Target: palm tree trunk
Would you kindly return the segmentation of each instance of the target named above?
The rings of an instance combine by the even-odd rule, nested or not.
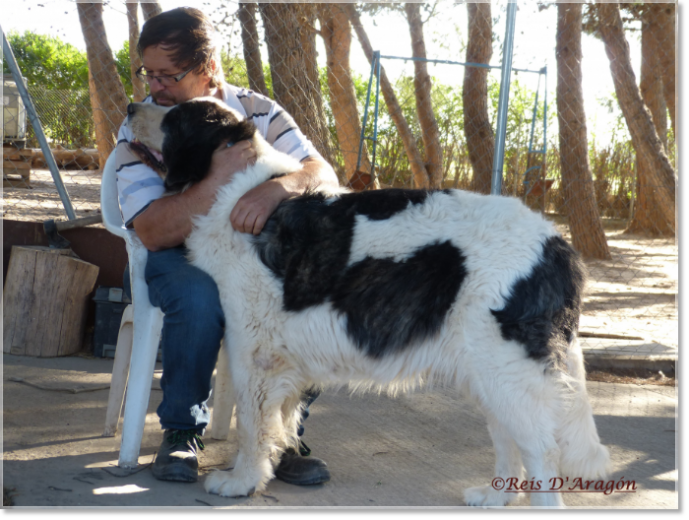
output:
[[[252,3],[240,3],[237,16],[241,26],[241,34],[243,45],[243,52],[247,68],[247,72],[250,89],[265,96],[269,96],[269,92],[265,82],[262,60],[260,50],[260,42],[256,22],[256,5]]]
[[[103,7],[102,3],[78,3],[77,8],[81,26],[86,45],[89,70],[93,78],[93,89],[91,89],[91,99],[101,167],[103,167],[107,158],[115,147],[117,134],[120,126],[126,115],[126,109],[128,102],[123,85],[118,74],[113,54],[108,43],[102,17]],[[96,113],[102,110],[102,117]]]
[[[631,63],[629,48],[624,33],[618,4],[597,4],[600,24],[600,31],[604,41],[618,100],[632,138],[639,162],[648,166],[649,180],[654,190],[654,195],[662,221],[657,224],[661,229],[667,225],[675,230],[675,214],[676,210],[675,199],[676,175],[663,148],[663,144],[656,131],[651,114],[643,102]]]
[[[354,84],[352,80],[350,67],[351,27],[347,14],[339,4],[321,4],[318,12],[321,28],[321,35],[325,44],[327,61],[328,83],[330,94],[330,102],[336,127],[340,150],[343,156],[345,167],[344,175],[346,183],[357,183],[362,174],[370,174],[371,166],[365,141],[362,151],[361,163],[357,171],[358,154],[361,132],[360,117],[358,112]]]
[[[662,40],[658,38],[658,21],[656,4],[648,4],[642,15],[642,29],[641,48],[642,52],[640,90],[644,102],[650,111],[657,132],[667,151],[667,109],[663,95],[662,66],[658,58],[660,50],[659,46]],[[648,163],[637,156],[637,171],[635,211],[632,219],[626,231],[632,233],[642,233],[652,235],[672,235],[675,231],[670,227],[665,225],[654,197],[654,192]]]
[[[558,15],[556,52],[558,73],[557,88],[557,105],[559,128],[559,141],[561,172],[573,246],[586,258],[609,259],[610,254],[596,202],[588,157],[587,131],[583,97],[581,59],[582,4],[561,4],[557,5]]]
[[[473,170],[472,190],[486,194],[490,193],[495,142],[493,131],[488,113],[488,87],[487,83],[488,69],[466,66],[464,72],[464,78],[462,95],[464,111],[464,129],[469,155]],[[467,3],[468,19],[468,41],[466,55],[466,62],[489,64],[492,54],[492,26],[491,7],[490,3]]]
[[[268,49],[275,100],[292,116],[299,127],[311,140],[324,159],[332,165],[333,159],[329,131],[326,122],[320,86],[320,80],[316,61],[315,32],[313,25],[315,18],[315,6],[311,4],[265,4],[260,4],[260,11],[264,22],[265,38]]]
[[[393,88],[388,79],[383,67],[380,66],[380,82],[381,90],[391,118],[395,124],[402,140],[414,179],[414,183],[417,188],[427,188],[429,184],[429,176],[414,137],[398,102]],[[369,63],[373,63],[373,50],[367,35],[361,23],[359,15],[353,4],[343,4],[346,9],[351,23],[356,32],[361,45]]]
[[[163,12],[163,10],[158,1],[148,0],[145,1],[140,0],[142,11],[144,15],[144,22],[148,21],[151,18]]]
[[[417,113],[422,133],[422,139],[424,144],[426,159],[426,169],[428,173],[431,188],[437,189],[442,187],[443,176],[442,165],[443,156],[440,144],[440,137],[438,125],[433,111],[431,94],[432,84],[426,61],[414,60],[415,71],[414,82]],[[411,36],[412,48],[412,57],[426,59],[426,52],[419,3],[406,3],[405,8]]]
[[[676,59],[675,54],[677,33],[676,28],[676,8],[674,3],[650,3],[645,6],[652,14],[655,23],[651,27],[658,46],[656,57],[660,65],[660,74],[662,79],[665,101],[671,117],[673,133],[676,140],[676,98],[675,83]]]
[[[133,102],[141,102],[146,96],[146,89],[144,84],[136,75],[136,71],[142,66],[142,62],[137,52],[137,45],[140,31],[138,21],[138,2],[128,2],[126,3],[129,32],[129,45],[130,65],[131,79],[133,90]]]

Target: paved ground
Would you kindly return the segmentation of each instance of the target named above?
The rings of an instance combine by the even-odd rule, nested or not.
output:
[[[488,483],[492,479],[493,451],[482,415],[469,402],[450,391],[423,392],[395,399],[374,395],[350,397],[345,391],[324,393],[313,406],[304,438],[315,454],[328,462],[333,481],[321,486],[301,488],[273,480],[264,494],[242,499],[228,499],[206,494],[201,484],[159,483],[144,464],[151,462],[161,438],[155,410],[162,392],[153,390],[140,461],[142,471],[124,476],[116,465],[120,438],[101,438],[108,391],[96,389],[109,383],[111,360],[78,357],[41,359],[4,355],[4,486],[11,490],[15,507],[80,507],[291,508],[357,507],[374,508],[463,508],[462,491],[468,487]],[[563,496],[566,504],[573,507],[678,508],[675,417],[677,401],[676,388],[589,382],[589,391],[601,438],[610,449],[615,470],[610,479],[634,480],[636,493],[570,493]],[[208,440],[201,459],[202,473],[226,467],[236,447],[233,433],[228,443]],[[89,390],[73,394],[63,390],[74,389]],[[27,382],[50,388],[40,390]]]

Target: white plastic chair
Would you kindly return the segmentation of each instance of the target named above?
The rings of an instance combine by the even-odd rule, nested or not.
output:
[[[134,231],[125,229],[119,207],[116,177],[115,152],[108,159],[102,175],[101,194],[101,209],[104,225],[111,233],[124,238],[129,259],[132,294],[132,304],[126,307],[122,319],[116,347],[110,391],[103,436],[115,436],[125,391],[127,395],[124,413],[121,442],[118,465],[125,468],[133,468],[137,466],[160,338],[162,329],[163,313],[149,302],[147,285],[144,276],[147,255],[147,251]],[[213,413],[210,427],[212,439],[227,439],[234,402],[234,394],[227,368],[227,352],[223,345],[219,354],[213,398]]]

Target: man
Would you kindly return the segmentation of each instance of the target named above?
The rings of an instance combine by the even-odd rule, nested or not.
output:
[[[165,314],[162,337],[163,371],[161,382],[163,400],[157,410],[165,434],[153,467],[153,475],[162,480],[196,481],[198,477],[197,449],[204,449],[200,438],[209,420],[207,401],[210,397],[211,380],[224,330],[224,319],[216,284],[209,276],[186,262],[184,240],[191,233],[193,216],[207,214],[214,201],[217,190],[257,158],[250,141],[242,141],[229,148],[224,145],[214,152],[209,174],[205,179],[182,193],[164,197],[163,181],[130,152],[128,144],[134,137],[124,123],[120,130],[116,149],[119,201],[126,225],[133,228],[149,252],[145,274],[152,304],[160,307]],[[301,171],[265,182],[243,196],[231,213],[230,223],[236,231],[258,234],[281,201],[302,194],[308,187],[324,183],[337,185],[337,176],[284,110],[270,99],[224,83],[213,27],[201,11],[191,8],[180,8],[159,14],[144,24],[138,46],[143,64],[137,75],[149,84],[150,95],[145,101],[164,106],[172,106],[200,96],[215,96],[253,120],[262,136],[276,148],[300,160],[304,166]],[[300,453],[290,450],[283,454],[275,477],[299,485],[318,484],[330,479],[325,462],[309,455],[309,449],[301,442]],[[317,395],[306,393],[304,419],[308,414],[308,406]]]

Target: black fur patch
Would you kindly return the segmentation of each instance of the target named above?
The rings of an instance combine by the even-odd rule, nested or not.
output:
[[[354,211],[355,213],[367,216],[370,220],[385,220],[406,209],[410,203],[414,205],[423,203],[431,192],[427,190],[419,190],[399,189],[391,188],[393,189],[367,191],[342,195],[332,204],[339,211]]]
[[[431,244],[416,251],[404,263],[388,259],[367,258],[347,268],[356,215],[364,215],[373,220],[383,220],[405,209],[410,204],[421,204],[429,193],[421,190],[386,190],[347,194],[327,202],[323,194],[312,193],[283,202],[268,221],[260,235],[254,239],[260,259],[283,283],[283,305],[285,310],[295,312],[330,301],[335,309],[347,316],[348,333],[356,345],[372,357],[380,357],[387,353],[401,350],[438,332],[466,274],[463,255],[449,242]]]
[[[542,257],[528,277],[519,279],[512,288],[511,294],[504,308],[498,311],[491,311],[500,325],[502,335],[504,339],[517,341],[524,345],[529,356],[534,359],[542,359],[552,355],[558,362],[578,328],[584,279],[584,269],[579,256],[565,240],[557,235],[548,239],[543,245]]]
[[[342,275],[331,297],[333,308],[347,316],[347,332],[358,347],[372,357],[379,358],[434,336],[438,333],[457,295],[466,274],[465,259],[459,250],[448,241],[429,245],[419,249],[409,258],[402,262],[386,259],[367,258],[350,266]]]
[[[171,191],[181,190],[186,184],[200,182],[208,174],[213,153],[223,142],[228,141],[233,143],[252,138],[257,130],[255,126],[249,119],[239,120],[230,111],[223,108],[220,104],[202,100],[192,100],[175,106],[164,117],[161,127],[165,135],[162,152],[168,172],[165,181],[165,188]]]
[[[338,211],[330,204],[325,204],[325,195],[318,193],[310,193],[282,202],[266,223],[261,233],[254,240],[261,260],[284,284],[283,304],[286,311],[299,311],[325,302],[348,261],[353,233],[355,212],[351,209],[347,211]]]

